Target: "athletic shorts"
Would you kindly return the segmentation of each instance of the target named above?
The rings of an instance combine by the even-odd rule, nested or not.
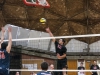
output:
[[[0,75],[9,75],[9,69],[5,68],[6,69],[0,69]]]
[[[60,69],[67,68],[67,59],[57,59],[57,69]]]

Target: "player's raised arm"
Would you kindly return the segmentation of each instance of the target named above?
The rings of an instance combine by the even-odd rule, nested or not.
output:
[[[0,45],[0,49],[1,49],[1,45],[3,42],[4,38],[4,34],[5,30],[3,26],[1,29],[1,36]]]
[[[46,32],[48,32],[51,37],[55,37],[54,36],[49,28],[50,27],[46,28]],[[52,41],[55,42],[55,38],[53,38]]]
[[[11,49],[12,43],[12,28],[10,27],[8,27],[8,35],[9,33],[8,45],[6,49],[9,54]]]

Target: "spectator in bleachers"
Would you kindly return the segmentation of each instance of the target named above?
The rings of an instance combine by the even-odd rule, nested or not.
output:
[[[78,70],[85,70],[85,67],[83,66],[83,62],[81,62],[79,68],[78,66]],[[85,75],[85,72],[83,71],[78,71],[78,75]]]
[[[54,65],[52,63],[49,67],[49,70],[54,70]],[[57,73],[53,71],[49,72],[53,75],[56,75]]]
[[[96,70],[100,69],[99,66],[98,66],[96,61],[95,60],[91,66],[90,65],[90,70]],[[98,75],[97,71],[93,71],[95,72],[91,72],[91,75]]]
[[[49,67],[49,70],[54,70],[54,65],[52,63]],[[49,72],[53,75],[54,75],[54,72],[53,71]]]

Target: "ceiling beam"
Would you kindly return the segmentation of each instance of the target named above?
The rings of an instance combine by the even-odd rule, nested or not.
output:
[[[26,17],[28,24],[28,28],[32,28],[29,26],[31,26],[29,22],[30,22],[29,19],[27,8],[25,5],[24,9],[25,8]]]
[[[48,9],[46,10],[50,12],[50,13],[63,19],[64,17],[64,16],[57,13],[50,9]]]
[[[63,26],[65,22],[61,22],[63,23],[58,27],[60,28],[55,29],[55,30],[54,34],[58,34],[57,33],[62,26]]]
[[[6,0],[1,0],[0,3],[0,9],[1,11],[3,7],[6,2]]]

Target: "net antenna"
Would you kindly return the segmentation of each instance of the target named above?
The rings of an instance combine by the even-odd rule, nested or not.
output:
[[[78,71],[83,72],[83,71],[86,72],[98,72],[96,71],[100,72],[100,70],[72,70],[74,69],[70,70],[58,70],[54,69],[56,70],[47,70],[49,71],[60,72],[58,71],[62,72],[60,71],[71,72],[80,72]],[[37,69],[39,70],[35,69],[37,70],[33,69],[10,69],[10,71],[37,71],[35,72],[39,71],[37,72],[41,71],[43,70]]]
[[[48,0],[23,0],[24,4],[30,6],[38,6],[46,8],[49,8],[50,6],[50,4],[46,1]]]

